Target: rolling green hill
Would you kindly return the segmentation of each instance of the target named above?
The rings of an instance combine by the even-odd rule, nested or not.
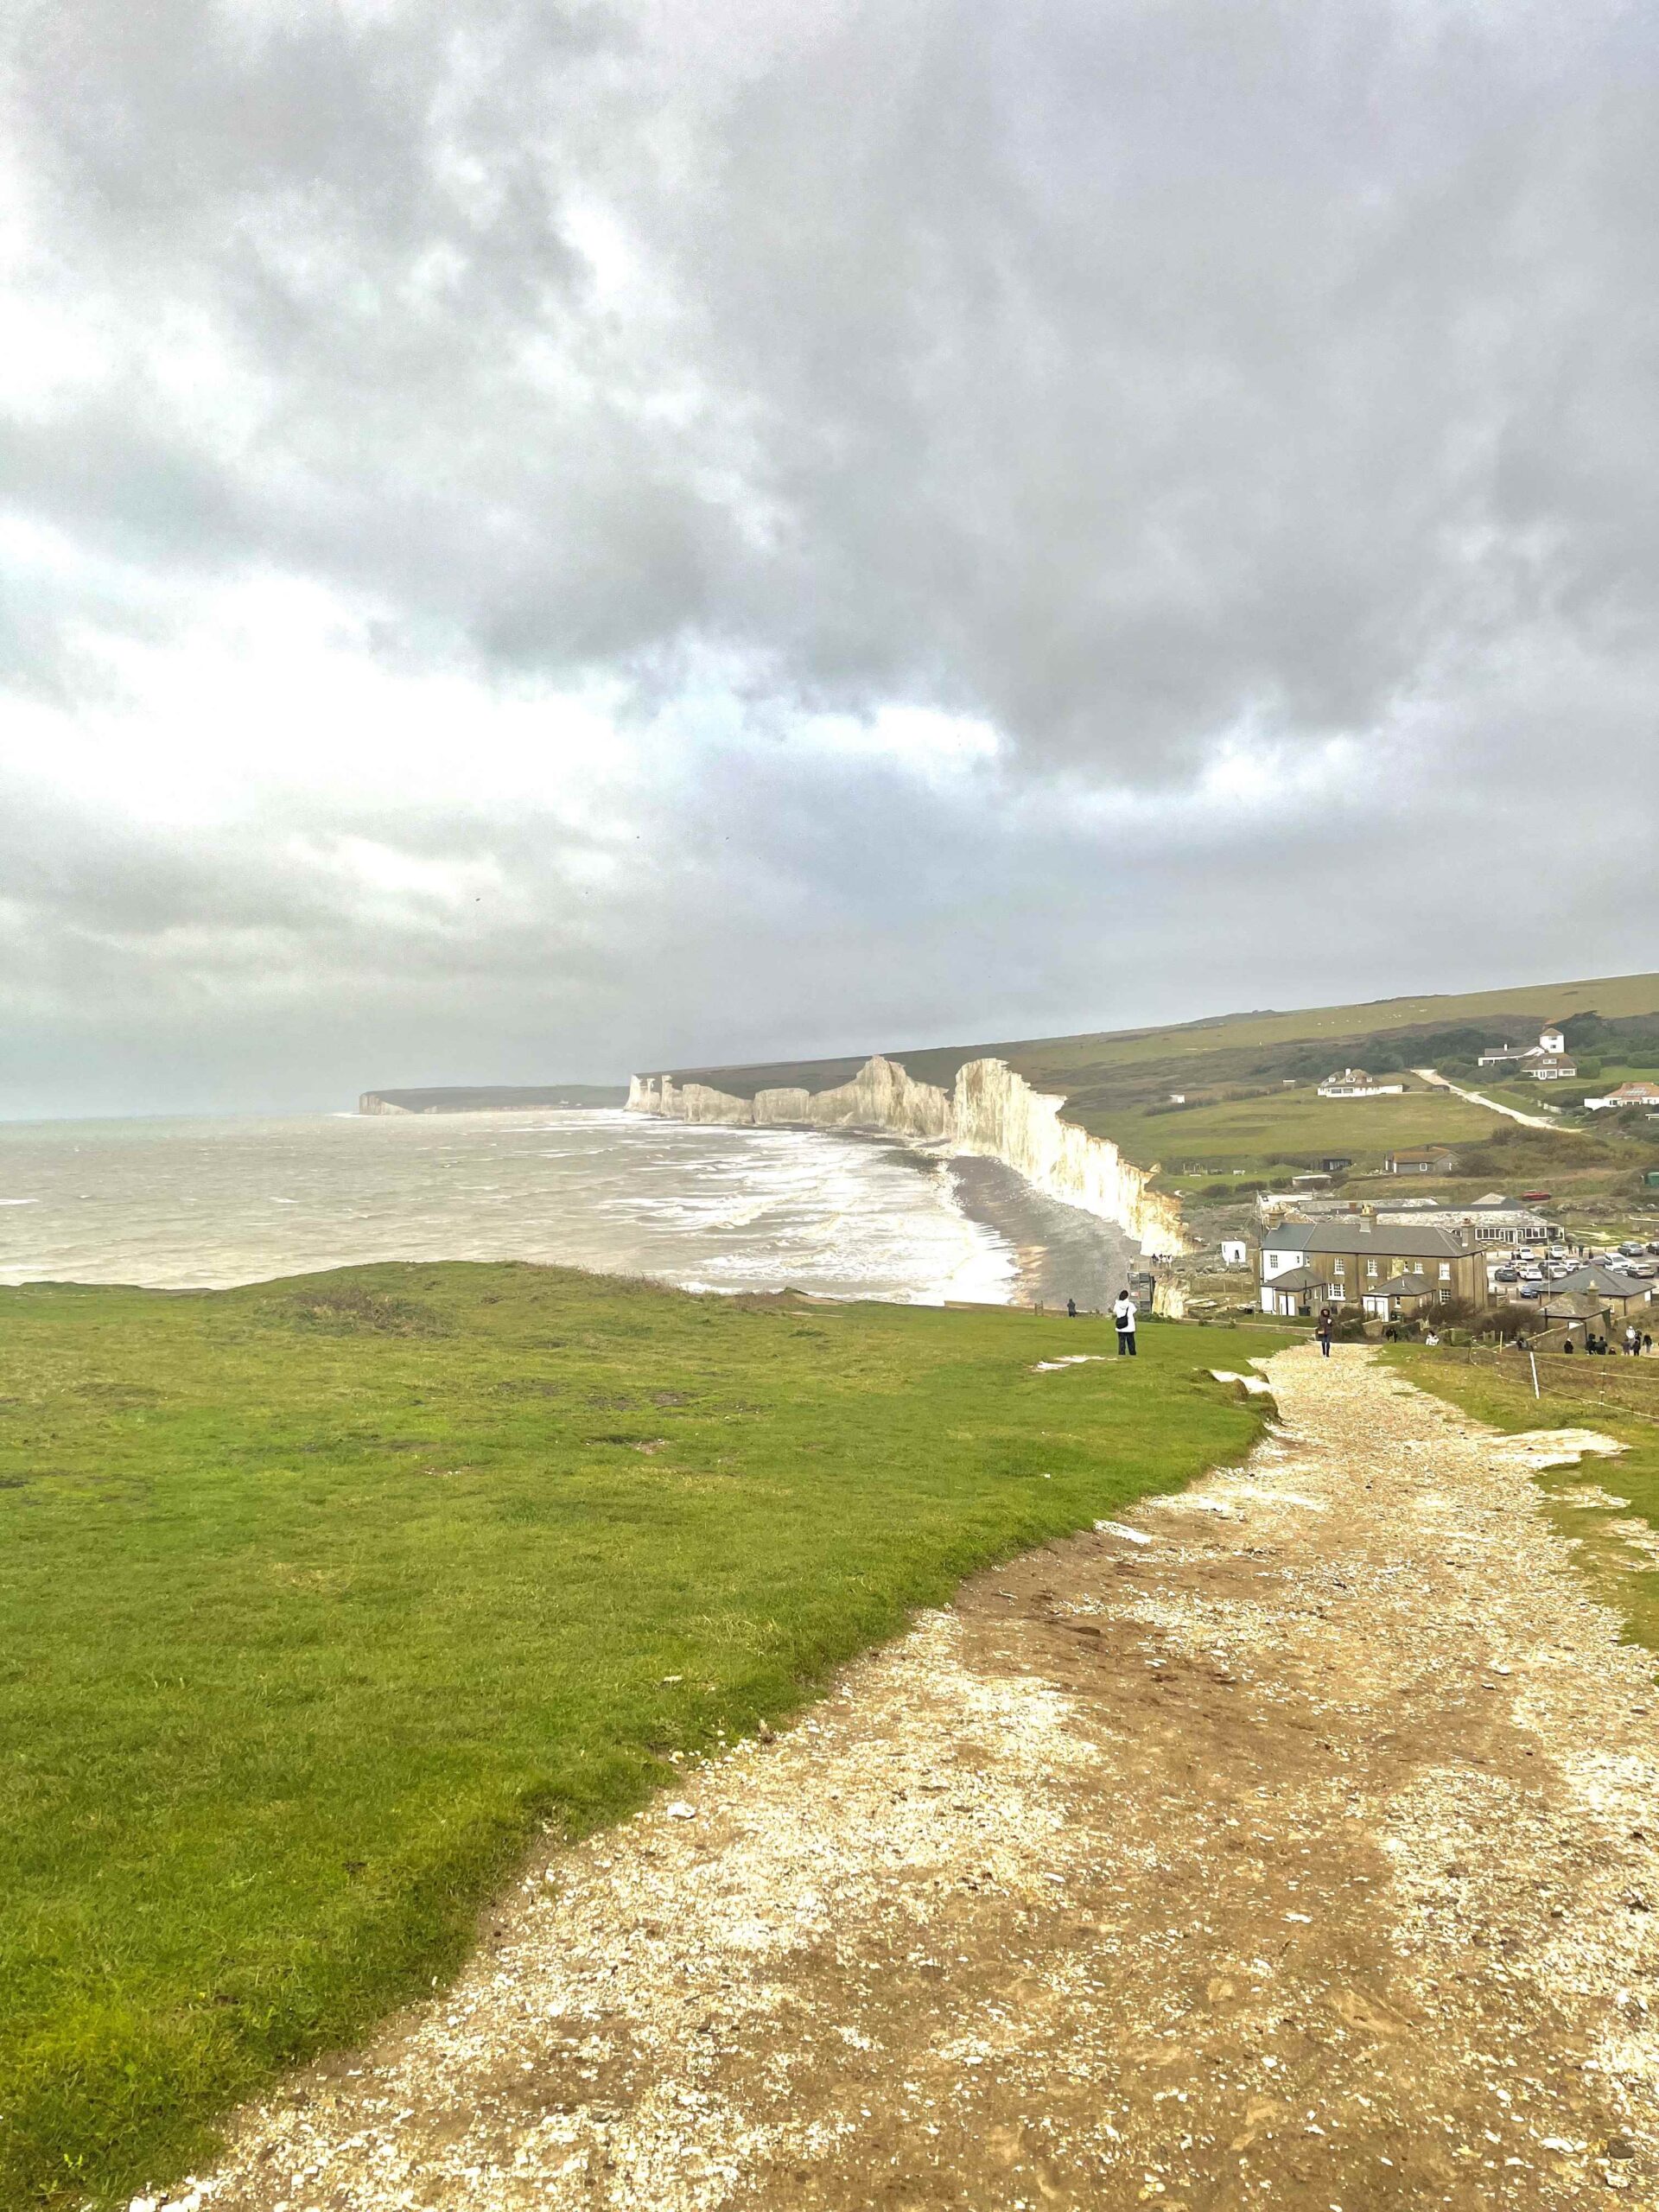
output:
[[[0,2205],[109,2206],[211,2154],[214,2120],[292,2061],[353,2037],[453,1968],[471,1945],[477,1908],[534,1833],[577,1835],[632,1811],[701,1758],[799,1706],[839,1662],[948,1599],[963,1576],[1244,1455],[1265,1412],[1205,1372],[1239,1361],[1236,1334],[1148,1325],[1138,1360],[1042,1367],[1087,1339],[1059,1316],[706,1296],[542,1267],[455,1263],[372,1267],[197,1294],[45,1284],[0,1289]]]
[[[1352,1156],[1357,1174],[1378,1168],[1390,1149],[1439,1142],[1469,1147],[1520,1131],[1502,1116],[1417,1081],[1411,1069],[1434,1065],[1459,1083],[1497,1095],[1473,1065],[1484,1045],[1535,1036],[1547,1020],[1563,1022],[1574,1051],[1593,1049],[1607,1069],[1659,1068],[1659,973],[1451,995],[1426,995],[1293,1011],[1256,1010],[1158,1027],[918,1049],[880,1046],[916,1079],[948,1086],[963,1064],[984,1056],[1004,1059],[1038,1090],[1066,1096],[1065,1118],[1114,1142],[1141,1166],[1160,1166],[1166,1183],[1195,1173],[1265,1179],[1334,1154]],[[773,1086],[827,1090],[849,1079],[863,1062],[859,1056],[674,1071],[677,1081],[700,1081],[739,1097]],[[1347,1063],[1405,1082],[1403,1096],[1374,1100],[1320,1100],[1316,1092],[1320,1077]],[[1506,1086],[1503,1099],[1535,1112],[1548,1096],[1531,1083]]]

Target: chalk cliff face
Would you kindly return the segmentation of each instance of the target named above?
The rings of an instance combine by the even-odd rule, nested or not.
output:
[[[1124,1160],[1115,1144],[1061,1120],[1064,1097],[1039,1093],[999,1058],[970,1061],[958,1071],[952,1091],[912,1080],[901,1065],[877,1055],[843,1086],[820,1092],[784,1088],[760,1090],[751,1102],[699,1084],[677,1084],[670,1075],[634,1076],[628,1100],[630,1109],[695,1122],[753,1124],[802,1123],[819,1127],[877,1129],[950,1142],[964,1151],[999,1159],[1049,1195],[1117,1224],[1139,1239],[1143,1255],[1169,1258],[1186,1249],[1179,1204],[1148,1188],[1148,1173]]]

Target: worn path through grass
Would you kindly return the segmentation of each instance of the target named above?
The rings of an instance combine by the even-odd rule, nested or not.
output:
[[[210,2211],[679,2212],[1014,2212],[1154,2204],[1162,2212],[1235,2212],[1255,2203],[1377,2212],[1564,2212],[1659,2202],[1659,2025],[1649,2003],[1659,1963],[1659,1723],[1651,1655],[1622,1641],[1618,1617],[1587,1593],[1535,1484],[1540,1468],[1600,1447],[1595,1436],[1502,1437],[1408,1385],[1365,1349],[1300,1347],[1268,1367],[1288,1430],[1249,1461],[976,1578],[955,1605],[843,1673],[828,1700],[777,1743],[747,1742],[619,1831],[536,1860],[484,1924],[485,1950],[455,1986],[361,2054],[323,2066],[245,2118],[234,2158],[213,2182]],[[1043,1375],[1057,1410],[1084,1404],[1093,1368]],[[1618,1484],[1620,1463],[1593,1456],[1573,1479]]]
[[[351,2037],[455,1968],[474,1938],[476,1910],[542,1823],[564,1839],[628,1813],[702,1755],[794,1710],[833,1666],[946,1598],[964,1574],[1244,1452],[1260,1421],[1201,1374],[1239,1338],[1148,1326],[1139,1358],[1033,1374],[1054,1352],[1109,1347],[1109,1327],[1019,1313],[715,1300],[531,1267],[375,1267],[200,1296],[50,1286],[0,1292],[0,2202],[107,2201],[207,2155],[213,2118],[284,2066]]]

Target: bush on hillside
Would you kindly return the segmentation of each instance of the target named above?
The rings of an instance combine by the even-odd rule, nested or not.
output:
[[[1474,1325],[1478,1332],[1506,1343],[1532,1334],[1539,1325],[1540,1319],[1535,1307],[1528,1302],[1516,1300],[1482,1311]]]

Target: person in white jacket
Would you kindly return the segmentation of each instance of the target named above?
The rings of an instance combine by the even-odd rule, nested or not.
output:
[[[1119,1356],[1136,1356],[1136,1307],[1129,1290],[1126,1287],[1120,1292],[1113,1308]]]

